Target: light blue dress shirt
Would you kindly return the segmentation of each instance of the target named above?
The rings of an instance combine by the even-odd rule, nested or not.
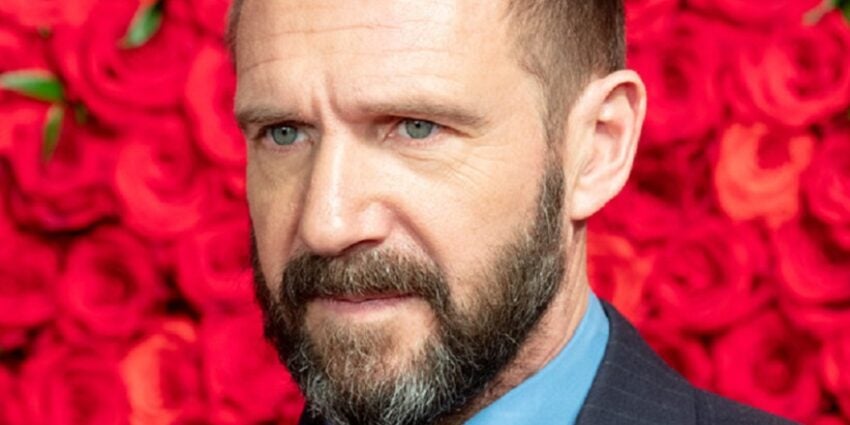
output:
[[[558,355],[536,373],[508,392],[467,421],[466,425],[542,424],[574,424],[589,391],[604,354],[609,335],[609,322],[597,297],[591,292],[585,314],[571,339]]]

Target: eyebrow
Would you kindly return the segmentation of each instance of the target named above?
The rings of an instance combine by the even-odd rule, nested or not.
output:
[[[439,123],[445,123],[467,128],[476,129],[487,126],[489,122],[485,117],[461,107],[445,104],[416,101],[411,99],[399,102],[373,103],[364,105],[359,109],[365,114],[375,116],[389,116],[429,120]],[[264,125],[286,122],[305,122],[304,117],[297,112],[266,106],[249,106],[235,110],[235,116],[240,128],[244,131],[251,125]]]
[[[303,117],[299,114],[294,112],[266,106],[252,106],[250,107],[240,108],[235,111],[236,120],[240,128],[244,131],[253,125],[266,125],[274,123],[291,122],[301,122]]]
[[[462,127],[476,129],[484,127],[489,123],[484,116],[459,106],[442,103],[435,103],[410,99],[398,102],[365,104],[362,108],[366,113],[377,116],[390,116],[430,120],[440,123],[450,124]]]

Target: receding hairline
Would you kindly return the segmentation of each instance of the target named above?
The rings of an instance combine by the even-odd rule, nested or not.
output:
[[[559,16],[553,16],[552,10],[558,10],[562,11],[569,9],[578,10],[600,8],[600,6],[568,8],[571,6],[580,5],[587,0],[506,0],[506,12],[505,17],[512,18],[521,25],[518,32],[533,36],[541,40],[552,38],[545,33],[557,34],[558,19],[564,17],[564,12]],[[604,61],[598,62],[599,68],[597,72],[609,72],[625,67],[625,42],[622,0],[592,0],[589,4],[606,4],[605,8],[610,12],[595,18],[611,18],[614,22],[604,22],[599,26],[606,27],[611,31],[609,48],[603,54],[594,56],[604,57]],[[229,11],[226,27],[225,40],[231,52],[235,54],[238,23],[245,0],[233,0]],[[521,42],[529,38],[518,34],[518,43],[524,47],[529,47]]]
[[[543,106],[549,140],[561,140],[562,122],[579,92],[592,77],[604,75],[625,67],[625,40],[623,0],[505,0],[505,19],[514,23],[512,48],[521,67],[538,81],[545,97]],[[233,0],[227,22],[226,41],[235,62],[237,31],[244,0]]]

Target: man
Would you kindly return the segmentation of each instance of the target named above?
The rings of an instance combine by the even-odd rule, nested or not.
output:
[[[638,75],[624,68],[622,4],[615,0],[359,0],[250,0],[235,3],[230,27],[237,74],[236,114],[248,142],[248,198],[254,234],[256,292],[265,315],[265,331],[308,399],[302,424],[552,424],[783,424],[787,422],[695,389],[657,359],[617,311],[591,294],[585,270],[585,222],[622,188],[630,171],[646,108],[646,92]]]

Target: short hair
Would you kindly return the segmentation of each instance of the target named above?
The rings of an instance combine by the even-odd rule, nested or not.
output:
[[[547,138],[550,143],[557,144],[563,137],[564,121],[581,89],[595,76],[604,76],[626,66],[626,48],[623,0],[508,0],[507,16],[516,24],[514,49],[521,66],[538,80],[544,95],[544,115]]]
[[[553,142],[561,139],[564,119],[579,91],[596,75],[604,75],[625,67],[625,32],[623,0],[507,0],[507,18],[516,24],[515,49],[521,66],[537,79],[542,88],[545,98],[544,112],[548,139]],[[235,53],[236,31],[243,0],[233,0],[228,22],[226,37],[232,53]]]

